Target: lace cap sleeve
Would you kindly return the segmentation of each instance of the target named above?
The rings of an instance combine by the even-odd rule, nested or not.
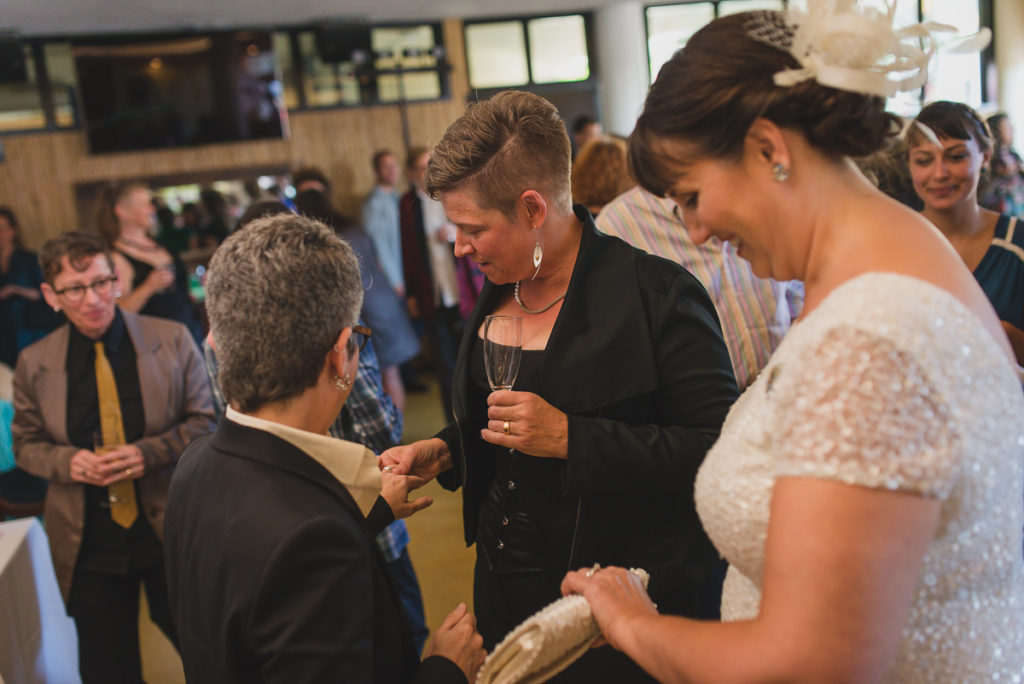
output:
[[[777,407],[776,475],[824,478],[872,488],[909,491],[945,499],[958,473],[958,441],[950,407],[913,356],[898,348],[890,339],[856,329],[836,328],[827,331],[803,356],[799,368],[779,369],[775,390],[769,389],[769,398]]]

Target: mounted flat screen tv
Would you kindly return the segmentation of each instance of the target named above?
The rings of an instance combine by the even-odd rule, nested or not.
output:
[[[171,38],[162,35],[77,39],[73,46],[85,130],[91,152],[100,153],[287,137],[287,115],[281,99],[282,90],[269,32],[245,32],[193,35]]]

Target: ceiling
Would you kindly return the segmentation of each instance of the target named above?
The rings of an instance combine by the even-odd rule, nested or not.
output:
[[[241,27],[274,27],[356,19],[364,19],[376,23],[434,20],[447,17],[472,18],[494,16],[559,13],[564,11],[591,9],[617,0],[519,0],[511,4],[506,0],[344,0],[332,2],[325,0],[0,0],[0,32],[25,36],[56,36],[104,33],[201,30]]]

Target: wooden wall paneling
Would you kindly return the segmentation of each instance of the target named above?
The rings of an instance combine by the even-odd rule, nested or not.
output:
[[[208,180],[220,171],[235,173],[240,169],[293,168],[307,164],[320,165],[332,180],[334,199],[341,210],[357,217],[362,200],[374,185],[370,162],[375,149],[390,147],[404,164],[400,108],[396,104],[367,107],[296,112],[290,113],[291,138],[284,140],[258,141],[139,152],[89,155],[83,131],[62,131],[3,136],[7,160],[0,164],[0,205],[9,205],[19,218],[26,247],[37,251],[45,241],[69,229],[92,229],[92,207],[83,207],[76,199],[75,186],[113,180],[167,178],[183,179],[193,174]],[[461,20],[449,19],[443,21],[443,31],[450,67],[451,99],[443,101],[407,104],[410,132],[413,144],[435,145],[449,125],[462,113],[469,92]]]

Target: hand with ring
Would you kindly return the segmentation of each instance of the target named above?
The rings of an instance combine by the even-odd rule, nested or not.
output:
[[[563,595],[582,594],[587,600],[604,638],[614,647],[621,650],[624,635],[630,634],[638,620],[644,620],[658,615],[657,608],[649,597],[639,576],[625,569],[616,567],[602,567],[596,563],[593,567],[567,573],[560,587]]]
[[[487,442],[542,458],[568,458],[568,416],[533,392],[498,390],[488,395],[488,420],[485,427],[481,432],[481,437]]]
[[[138,447],[132,444],[124,444],[111,447],[97,456],[98,470],[97,474],[100,486],[106,486],[119,481],[137,479],[145,474],[144,458]]]

